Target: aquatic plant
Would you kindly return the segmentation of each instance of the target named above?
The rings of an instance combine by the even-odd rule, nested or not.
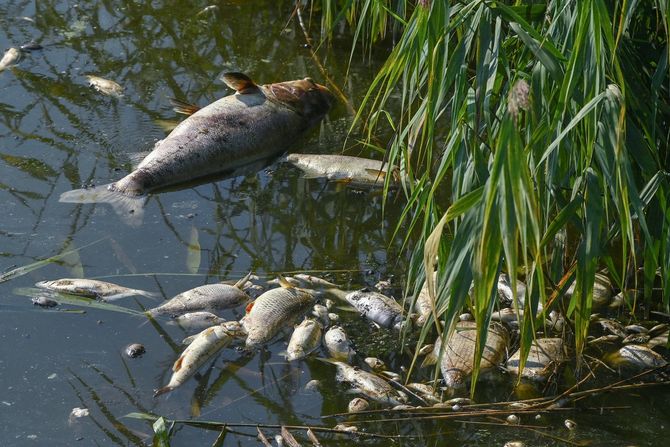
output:
[[[643,288],[645,303],[661,305],[667,310],[670,303],[670,211],[667,205],[668,188],[670,99],[668,88],[669,24],[668,1],[514,2],[480,0],[472,2],[383,0],[346,1],[324,0],[312,3],[312,9],[321,11],[322,39],[326,42],[339,22],[346,20],[354,30],[353,58],[361,45],[367,51],[378,51],[373,44],[393,33],[393,46],[358,108],[353,126],[366,128],[366,144],[379,147],[388,162],[401,167],[407,204],[396,234],[419,234],[409,274],[410,290],[416,293],[426,277],[434,303],[433,319],[439,332],[448,332],[463,306],[469,307],[479,325],[479,353],[495,301],[496,278],[503,270],[526,280],[531,308],[563,306],[574,322],[576,350],[579,354],[584,347],[592,305],[595,272],[605,267],[618,289]],[[525,312],[522,326],[522,351],[527,354],[536,326],[531,312]],[[386,149],[374,141],[373,134],[385,130],[392,135]],[[568,303],[558,299],[573,282],[577,285]],[[438,272],[436,285],[429,274],[436,262]],[[661,282],[660,293],[652,293],[655,280]],[[431,329],[425,325],[422,337]]]

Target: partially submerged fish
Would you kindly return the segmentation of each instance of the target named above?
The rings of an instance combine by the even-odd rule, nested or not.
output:
[[[123,96],[123,87],[119,84],[117,82],[93,75],[86,75],[90,86],[94,87],[98,91],[106,95],[111,96],[119,97]]]
[[[544,381],[554,372],[556,367],[566,360],[562,338],[541,338],[532,341],[524,369],[520,371],[520,363],[521,351],[517,350],[507,361],[506,365],[508,371],[514,375],[519,375],[524,378],[535,381]]]
[[[141,197],[149,192],[235,169],[275,155],[284,151],[300,136],[321,121],[335,99],[328,89],[309,78],[272,84],[258,85],[242,73],[229,73],[223,76],[226,84],[236,90],[236,94],[225,97],[199,110],[180,123],[164,140],[158,142],[151,153],[127,176],[114,183],[93,188],[76,190],[63,193],[60,198],[60,202],[77,203],[106,202],[112,204],[117,212],[130,224],[140,224],[143,201]]]
[[[418,294],[414,303],[414,309],[419,315],[416,322],[419,327],[423,326],[430,316],[433,310],[434,305],[431,300],[428,288],[428,282],[425,280],[421,289]],[[435,284],[437,281],[437,272],[434,272],[433,274]]]
[[[403,307],[391,298],[377,292],[365,290],[351,292],[346,296],[346,300],[360,312],[364,317],[385,328],[400,329],[403,319]]]
[[[291,337],[288,345],[286,357],[288,361],[293,361],[301,359],[305,357],[314,351],[320,346],[323,329],[322,325],[318,322],[312,319],[305,319],[300,325],[296,326]]]
[[[311,154],[290,154],[286,157],[286,161],[300,168],[305,174],[305,178],[324,177],[329,180],[344,182],[356,186],[383,186],[389,170],[385,162],[365,158],[341,155]],[[397,183],[399,177],[397,167],[391,167],[391,184]]]
[[[286,282],[282,281],[282,287],[269,290],[256,299],[249,307],[247,314],[241,321],[248,334],[246,345],[247,349],[252,349],[268,342],[283,328],[288,326],[310,309],[314,303],[314,298],[310,293],[302,289],[296,288]]]
[[[192,330],[199,330],[219,324],[223,324],[226,320],[208,311],[198,311],[194,312],[189,312],[175,317],[172,321],[176,324],[185,329]]]
[[[82,278],[65,278],[61,279],[48,281],[41,281],[35,284],[37,287],[53,291],[103,300],[104,301],[111,301],[126,297],[139,295],[151,298],[157,298],[158,294],[142,290],[129,288],[108,282]]]
[[[236,307],[248,302],[250,298],[245,292],[241,290],[241,286],[246,283],[247,277],[240,280],[234,285],[219,283],[203,285],[181,293],[163,304],[147,311],[153,315],[167,314],[176,315],[198,311],[212,311],[228,309]]]
[[[346,362],[350,362],[355,354],[350,342],[343,328],[339,326],[333,326],[328,330],[324,336],[324,344],[330,357],[334,359]]]
[[[7,50],[0,61],[0,72],[13,65],[19,60],[21,55],[20,51],[16,48],[11,47]]]
[[[337,366],[337,381],[346,382],[350,384],[353,392],[361,393],[369,398],[381,403],[393,406],[403,404],[407,402],[407,396],[400,391],[395,389],[384,379],[374,374],[349,365],[340,361],[324,360]]]
[[[668,365],[668,362],[659,354],[653,351],[649,347],[638,345],[625,345],[617,351],[606,356],[605,360],[607,363],[623,372],[638,371],[662,367]]]
[[[441,372],[448,388],[462,388],[469,379],[473,371],[477,332],[476,323],[472,322],[460,322],[448,339],[446,346],[442,350],[440,337],[436,340],[433,352],[426,357],[424,364],[429,364],[441,356]],[[509,342],[509,336],[507,331],[500,323],[494,322],[488,327],[486,344],[483,350],[480,365],[480,372],[485,373],[493,369],[502,362]]]
[[[239,322],[231,321],[208,328],[199,333],[182,353],[172,367],[173,373],[168,385],[154,391],[154,398],[173,390],[181,385],[197,371],[205,362],[222,349],[230,345],[234,339],[244,337],[245,332]]]

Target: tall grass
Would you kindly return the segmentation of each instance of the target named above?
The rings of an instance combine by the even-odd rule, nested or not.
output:
[[[478,342],[481,351],[494,304],[497,277],[502,270],[526,280],[532,309],[545,304],[545,312],[562,305],[573,321],[577,354],[584,348],[591,311],[594,275],[605,267],[618,289],[643,288],[645,303],[670,307],[670,210],[667,203],[668,189],[670,100],[668,74],[670,14],[668,0],[570,1],[410,1],[372,0],[350,1],[322,0],[322,30],[331,30],[338,20],[348,19],[356,31],[353,48],[368,48],[393,27],[402,31],[359,107],[356,122],[364,121],[370,136],[391,117],[393,134],[385,156],[406,174],[403,186],[407,200],[404,224],[420,234],[421,243],[414,248],[410,283],[416,291],[424,277],[432,284],[432,271],[437,256],[438,282],[431,287],[438,329],[448,333],[464,305],[470,308],[481,330]],[[522,349],[527,350],[537,327],[531,312],[525,312],[522,324]],[[568,303],[556,298],[574,281],[575,291]],[[651,293],[660,272],[661,294]],[[427,335],[431,325],[424,326],[422,337]]]

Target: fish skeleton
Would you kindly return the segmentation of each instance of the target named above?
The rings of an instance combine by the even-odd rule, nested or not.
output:
[[[328,353],[331,358],[342,361],[350,362],[356,352],[351,348],[351,344],[343,328],[339,326],[333,326],[328,330],[324,336],[324,344]]]
[[[282,281],[282,287],[269,290],[257,298],[254,302],[250,304],[250,308],[241,321],[248,333],[246,348],[252,349],[268,342],[284,327],[289,325],[312,307],[314,302],[314,297],[307,291],[294,287],[288,283]]]
[[[12,47],[7,50],[0,61],[0,72],[13,65],[20,59],[21,54],[18,49]]]
[[[372,321],[382,327],[389,328],[400,329],[403,319],[403,307],[391,298],[377,292],[371,291],[364,290],[351,292],[346,296],[346,300],[353,306],[366,318]]]
[[[151,315],[159,315],[163,314],[180,315],[188,312],[221,310],[233,308],[241,305],[249,301],[250,297],[241,289],[241,285],[246,283],[247,277],[240,280],[234,285],[220,283],[203,285],[179,294],[163,304],[148,311]]]
[[[338,181],[350,184],[354,186],[383,186],[389,169],[384,167],[384,162],[365,158],[341,155],[313,154],[288,154],[285,160],[301,169],[307,178],[324,177],[332,181]],[[397,167],[391,167],[391,185],[398,181],[398,172]]]
[[[288,361],[294,361],[304,358],[315,350],[320,346],[323,329],[322,325],[318,322],[312,319],[305,319],[300,325],[296,326],[291,337],[288,345],[286,357]]]
[[[103,301],[111,301],[126,297],[139,295],[151,298],[158,298],[157,294],[150,292],[137,289],[133,289],[121,286],[108,282],[96,280],[79,278],[64,278],[56,280],[36,282],[36,287],[53,291],[92,298],[99,299]]]
[[[334,97],[327,88],[309,78],[272,84],[257,85],[246,75],[239,73],[226,73],[223,78],[227,85],[237,91],[234,95],[227,96],[198,110],[182,122],[164,139],[156,143],[152,152],[128,175],[113,183],[92,188],[69,191],[62,194],[59,201],[70,203],[90,203],[105,202],[110,203],[126,222],[133,225],[140,225],[142,217],[142,207],[147,193],[201,178],[226,172],[275,155],[284,151],[300,136],[321,121],[332,105]]]
[[[362,394],[378,402],[390,405],[399,405],[407,402],[407,396],[394,388],[384,379],[374,374],[349,365],[343,362],[330,360],[320,359],[333,364],[337,367],[337,380],[341,382],[345,382],[349,383],[354,391]]]
[[[154,398],[173,390],[181,385],[197,371],[205,362],[222,349],[230,345],[234,339],[244,337],[245,333],[241,325],[236,321],[230,321],[208,328],[197,334],[193,340],[181,354],[172,367],[173,373],[168,385],[154,391]]]

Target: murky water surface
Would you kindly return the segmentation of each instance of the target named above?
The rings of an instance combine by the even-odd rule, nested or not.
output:
[[[289,21],[293,2],[230,1],[217,3],[170,1],[136,2],[11,1],[0,4],[0,48],[36,42],[44,48],[23,55],[17,66],[0,73],[0,269],[6,271],[71,251],[68,255],[0,284],[0,440],[2,446],[137,445],[151,444],[151,424],[123,417],[130,412],[148,412],[174,419],[199,419],[234,423],[332,426],[343,420],[321,416],[345,411],[351,395],[334,380],[334,368],[313,359],[289,364],[278,353],[286,348],[284,340],[253,356],[228,348],[202,369],[200,375],[166,397],[152,398],[153,390],[166,383],[186,331],[159,319],[157,327],[139,315],[64,303],[48,310],[34,306],[24,290],[38,281],[66,277],[97,278],[156,292],[166,299],[195,286],[240,277],[252,270],[265,281],[279,272],[315,271],[349,288],[375,285],[378,280],[392,278],[399,298],[407,262],[399,236],[392,236],[403,202],[392,198],[383,213],[381,195],[315,179],[304,179],[297,170],[276,162],[243,174],[150,196],[141,227],[127,227],[108,205],[76,205],[57,202],[61,193],[85,185],[100,185],[122,178],[165,133],[164,125],[182,118],[171,110],[170,97],[203,105],[231,93],[218,78],[225,71],[243,71],[261,83],[311,76],[323,83],[295,23]],[[598,445],[658,445],[659,436],[670,434],[667,391],[639,391],[588,403],[594,409],[547,416],[541,421],[556,436]],[[447,422],[399,421],[359,425],[362,430],[389,435],[415,435],[419,438],[397,438],[398,445],[503,445],[507,440],[524,439],[530,445],[553,445],[559,442],[524,430]],[[379,61],[355,57],[345,82],[350,41],[345,35],[320,52],[323,62],[355,104],[360,101]],[[380,355],[396,370],[407,359],[395,334],[374,329],[347,312],[342,312],[344,323],[362,355]],[[290,148],[295,152],[340,153],[352,118],[340,104],[316,130]],[[180,425],[173,437],[173,445],[211,445],[219,433]],[[125,88],[121,98],[105,96],[88,86],[87,73],[114,80]],[[222,445],[257,445],[255,428],[231,428]],[[504,400],[510,398],[510,384],[482,385],[481,399]],[[157,303],[144,297],[123,299],[114,304],[136,311]],[[129,343],[143,343],[148,353],[133,360],[122,355]],[[319,433],[326,445],[363,443]],[[578,432],[570,436],[561,421],[567,416],[579,422]],[[68,417],[75,406],[89,408],[90,416],[72,420]],[[322,381],[321,392],[306,392],[303,386],[314,377]],[[365,438],[366,445],[392,445],[389,439]],[[242,310],[226,311],[224,317],[238,318]],[[600,405],[628,408],[598,411]],[[303,431],[294,431],[306,443]]]

